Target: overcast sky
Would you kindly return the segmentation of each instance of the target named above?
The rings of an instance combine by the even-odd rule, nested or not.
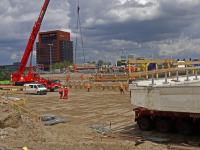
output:
[[[80,0],[80,18],[82,29],[84,49],[85,49],[86,61],[97,61],[101,59],[104,61],[112,61],[112,63],[122,55],[122,48],[124,48],[123,53],[125,55],[133,54],[136,57],[144,57],[161,59],[174,58],[172,59],[195,58],[200,58],[200,1],[196,0],[97,0]],[[21,61],[26,45],[34,23],[38,17],[45,0],[0,0],[0,65],[6,64],[10,64]],[[41,26],[40,32],[55,30],[61,30],[71,32],[71,39],[74,43],[74,51],[75,49],[75,45],[77,18],[77,0],[51,0]],[[77,61],[79,63],[83,63],[83,54],[81,46],[80,35],[78,38]],[[36,65],[35,52],[35,43],[34,45],[34,55],[33,64]]]

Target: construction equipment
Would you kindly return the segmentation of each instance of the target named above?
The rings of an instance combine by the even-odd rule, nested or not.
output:
[[[131,104],[138,107],[132,110],[135,112],[135,120],[138,124],[139,128],[146,131],[151,129],[155,124],[158,130],[158,131],[166,133],[170,132],[174,127],[177,128],[179,133],[184,135],[188,135],[192,133],[193,129],[197,129],[200,130],[200,109],[199,111],[200,93],[199,94],[200,86],[177,86],[173,85],[167,86],[156,86],[158,85],[152,86],[136,86],[130,83],[129,88],[131,91]]]
[[[43,6],[37,21],[34,25],[30,36],[24,53],[20,63],[20,67],[18,71],[18,73],[12,73],[11,76],[11,81],[17,85],[22,85],[26,83],[34,82],[43,83],[45,82],[47,84],[49,80],[47,81],[44,80],[46,79],[40,79],[40,77],[38,73],[31,73],[32,59],[33,46],[38,33],[40,29],[41,25],[43,19],[49,3],[51,1],[49,0],[45,0],[45,2]],[[29,71],[28,75],[25,75],[24,72],[26,65],[30,55],[31,55],[30,62]],[[61,86],[60,82],[58,86]]]
[[[49,78],[45,79],[41,78],[43,79],[41,79],[37,82],[39,83],[46,87],[49,91],[53,92],[55,90],[60,88],[61,86],[60,80],[52,79],[47,79]]]
[[[104,61],[100,68],[100,72],[103,73],[110,73],[111,68],[112,66],[111,67],[111,62],[109,61],[105,62]]]
[[[79,0],[78,0],[77,13],[77,27],[76,40],[75,53],[75,57],[74,70],[75,74],[76,72],[77,67],[76,64],[76,59],[77,45],[77,39],[78,29],[80,28],[81,39],[82,45],[83,54],[84,60],[84,64],[85,62],[85,56],[83,42],[82,34],[81,27],[80,19],[79,12],[80,9],[79,4]]]
[[[20,63],[20,67],[18,71],[18,73],[12,73],[11,76],[11,81],[14,82],[15,82],[15,84],[25,83],[30,82],[38,81],[40,78],[39,74],[35,73],[31,73],[31,66],[33,47],[35,40],[41,26],[42,21],[44,17],[47,7],[50,1],[51,0],[45,0],[45,2],[38,19],[35,23],[34,25],[30,36],[24,53]],[[30,55],[31,55],[30,65],[29,70],[29,74],[27,75],[24,74],[24,71],[28,60]]]

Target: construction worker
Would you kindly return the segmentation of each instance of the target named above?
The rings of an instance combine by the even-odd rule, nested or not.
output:
[[[115,73],[114,76],[114,81],[116,82],[117,75]]]
[[[96,80],[98,80],[98,73],[96,71]]]
[[[89,78],[89,80],[92,80],[94,76],[90,75]]]
[[[60,98],[61,100],[63,97],[63,88],[62,86],[59,90]]]
[[[66,76],[67,76],[67,83],[69,80],[70,74],[69,76],[68,72]]]
[[[114,66],[112,66],[112,70],[114,73]]]
[[[88,83],[87,86],[88,92],[90,92],[91,85]]]
[[[67,87],[65,87],[64,92],[64,99],[68,99],[68,91]]]
[[[124,92],[124,88],[122,83],[120,86],[120,93],[123,94],[121,93],[126,94]]]
[[[83,81],[83,72],[81,75],[81,81]]]
[[[100,82],[102,82],[102,78],[103,78],[102,74],[99,75]]]

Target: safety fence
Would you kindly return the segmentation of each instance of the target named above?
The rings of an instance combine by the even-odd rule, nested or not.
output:
[[[68,82],[75,81],[81,81],[85,82],[89,81],[94,82],[110,82],[108,81],[115,82],[125,82],[129,80],[129,78],[128,74],[126,75],[117,75],[116,77],[113,75],[105,75],[103,74],[101,78],[98,76],[88,76],[88,75],[83,77],[82,79],[81,76],[82,75],[77,76],[63,77],[53,77],[54,79],[63,80]],[[49,76],[48,78],[50,78]]]
[[[23,107],[23,106],[27,107],[28,105],[28,99],[26,97],[26,93],[28,93],[27,91],[23,91],[23,89],[30,88],[29,86],[10,86],[6,85],[8,86],[0,86],[0,94],[1,92],[0,98],[1,104],[7,104],[12,107],[19,111],[20,113],[20,114],[24,112],[28,113],[31,116],[35,118],[36,122],[38,122],[42,123],[41,120],[41,118],[39,118],[39,115],[34,113]],[[18,98],[12,96],[17,94],[24,94],[24,98]]]
[[[173,60],[166,59],[164,60],[159,60],[155,59],[149,60],[133,60],[129,59],[128,62],[128,66],[130,71],[131,69],[131,64],[145,64],[145,68],[143,69],[146,71],[140,72],[133,72],[129,71],[129,78],[134,77],[142,76],[146,76],[147,79],[148,77],[148,75],[155,74],[156,76],[156,78],[158,78],[158,74],[165,73],[169,74],[167,75],[170,76],[173,71],[175,71],[177,75],[178,70],[179,71],[185,71],[187,74],[188,70],[192,70],[192,74],[196,73],[197,69],[200,69],[200,65],[199,67],[200,61],[182,62],[176,62]],[[167,69],[158,69],[158,63],[166,63],[167,65]],[[148,70],[148,64],[151,64],[149,63],[154,63],[155,65],[155,70],[149,71]],[[189,65],[191,66],[188,66]]]
[[[92,86],[91,87],[90,89],[94,91],[108,90],[111,91],[119,91],[120,89],[120,85],[122,84],[124,86],[124,90],[128,90],[128,83],[124,82],[122,83],[117,82],[119,83],[116,83],[112,82],[114,83],[102,82],[90,82],[90,83],[88,82],[67,82],[63,85],[68,87],[68,89],[84,90],[86,90],[87,89],[87,85],[88,83]]]

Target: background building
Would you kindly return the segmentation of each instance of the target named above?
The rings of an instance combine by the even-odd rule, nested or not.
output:
[[[38,41],[36,44],[36,63],[44,65],[44,67],[45,69],[50,68],[50,59],[51,61],[52,59],[52,63],[58,62],[62,62],[66,60],[68,62],[73,63],[73,43],[74,42],[70,41],[70,33],[62,31],[56,30],[57,31],[40,32],[39,34]],[[51,60],[50,58],[50,50],[51,51]],[[52,45],[49,45],[50,44]]]
[[[20,62],[13,62],[13,65],[1,65],[0,68],[6,70],[14,71],[18,71],[20,66]]]

